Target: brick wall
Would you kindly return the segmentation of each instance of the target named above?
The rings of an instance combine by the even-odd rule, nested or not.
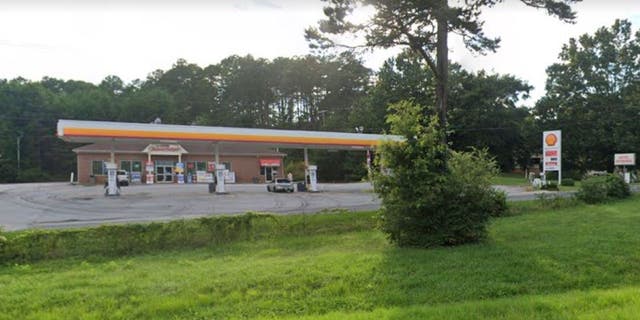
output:
[[[255,155],[251,156],[220,155],[220,162],[231,162],[231,171],[234,171],[236,175],[236,182],[241,183],[252,183],[256,177],[260,182],[264,182],[264,177],[260,176],[259,157]],[[77,153],[77,172],[78,182],[82,184],[88,184],[92,182],[90,177],[92,166],[92,160],[110,161],[110,153]],[[142,162],[142,170],[144,170],[147,159],[147,154],[121,154],[115,153],[115,163],[119,166],[121,160],[137,160]],[[186,154],[182,156],[182,162],[197,161],[214,161],[214,155],[192,155]],[[178,156],[152,156],[152,161],[159,160],[171,160],[177,162]],[[104,183],[106,176],[96,175],[94,181],[98,184]],[[278,169],[278,176],[282,177],[283,168]],[[142,172],[142,180],[144,183],[146,172]]]

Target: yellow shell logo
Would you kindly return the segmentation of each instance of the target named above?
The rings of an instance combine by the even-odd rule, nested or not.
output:
[[[545,143],[549,146],[554,146],[557,142],[558,140],[556,135],[554,134],[548,134],[545,139]]]

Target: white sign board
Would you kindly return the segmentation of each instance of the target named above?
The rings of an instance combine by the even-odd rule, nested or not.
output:
[[[197,171],[196,173],[196,177],[197,183],[212,183],[214,182],[213,175],[212,173],[205,171]]]
[[[614,154],[614,165],[619,166],[635,166],[635,153],[623,153],[619,154]]]
[[[561,130],[556,130],[554,131],[547,131],[543,132],[543,171],[561,171]]]
[[[226,170],[225,169],[224,177],[225,183],[236,183],[236,179],[235,172],[230,171]]]

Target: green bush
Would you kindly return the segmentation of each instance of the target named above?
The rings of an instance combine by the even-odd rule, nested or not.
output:
[[[547,184],[543,184],[541,188],[542,190],[557,191],[559,190],[557,183],[553,182],[548,182]]]
[[[283,173],[285,178],[289,174],[287,173],[292,173],[293,179],[296,181],[304,181],[305,177],[305,165],[303,161],[293,161],[286,164],[285,169]]]
[[[577,194],[578,199],[591,204],[603,202],[613,199],[620,199],[628,197],[630,195],[630,191],[629,187],[620,176],[611,174],[601,176],[594,176],[584,179]]]
[[[0,229],[0,252],[3,252],[5,247],[7,243],[7,239],[3,234],[3,230],[1,226]]]
[[[575,182],[574,179],[568,178],[564,178],[563,180],[562,178],[561,185],[564,186],[575,186]]]
[[[38,168],[27,168],[29,169],[24,169],[20,171],[17,175],[17,182],[43,182],[52,181],[52,177],[47,173],[44,172]]]
[[[17,169],[13,164],[13,163],[5,159],[0,159],[0,183],[12,183],[16,182],[17,175],[16,173]]]
[[[506,211],[505,195],[496,191],[491,187],[491,178],[498,173],[496,162],[489,158],[486,151],[476,150],[469,152],[451,152],[441,142],[444,133],[438,128],[437,119],[424,117],[422,108],[409,102],[401,102],[390,107],[392,112],[387,121],[391,124],[391,132],[405,137],[405,141],[385,141],[379,148],[375,163],[385,169],[373,172],[374,189],[382,198],[382,208],[380,218],[380,227],[390,241],[400,246],[411,246],[426,247],[442,245],[454,245],[478,241],[486,236],[486,225],[491,215],[500,216]]]
[[[564,173],[563,176],[564,176],[571,179],[575,181],[579,181],[583,178],[584,174],[584,173],[579,170],[573,169],[565,172],[562,173]]]

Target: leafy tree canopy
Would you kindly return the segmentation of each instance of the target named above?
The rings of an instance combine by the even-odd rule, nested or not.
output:
[[[577,38],[572,38],[562,49],[559,55],[560,61],[547,68],[546,95],[536,103],[535,110],[541,129],[563,129],[563,154],[569,168],[581,171],[592,169],[599,170],[612,168],[613,154],[617,152],[634,152],[640,148],[640,139],[637,134],[640,129],[640,124],[636,120],[640,112],[639,96],[640,80],[640,32],[632,33],[631,22],[624,20],[617,20],[612,26],[599,28],[594,34],[585,34]]]
[[[309,27],[305,34],[312,48],[322,48],[345,46],[332,36],[342,34],[354,34],[365,41],[346,47],[384,48],[399,46],[408,48],[420,56],[435,76],[436,80],[436,105],[439,112],[441,126],[446,127],[448,67],[448,36],[449,32],[459,35],[468,49],[477,53],[495,52],[499,44],[499,39],[486,36],[483,29],[484,21],[479,17],[483,8],[494,6],[504,1],[500,0],[479,0],[457,1],[450,4],[448,0],[324,0],[329,3],[324,9],[325,19],[320,21],[317,27]],[[548,14],[567,22],[573,22],[576,16],[570,5],[581,0],[520,0],[527,6],[546,10]],[[374,8],[374,14],[365,22],[359,23],[352,20],[352,13],[358,8],[367,6]],[[443,137],[443,143],[447,139]]]

